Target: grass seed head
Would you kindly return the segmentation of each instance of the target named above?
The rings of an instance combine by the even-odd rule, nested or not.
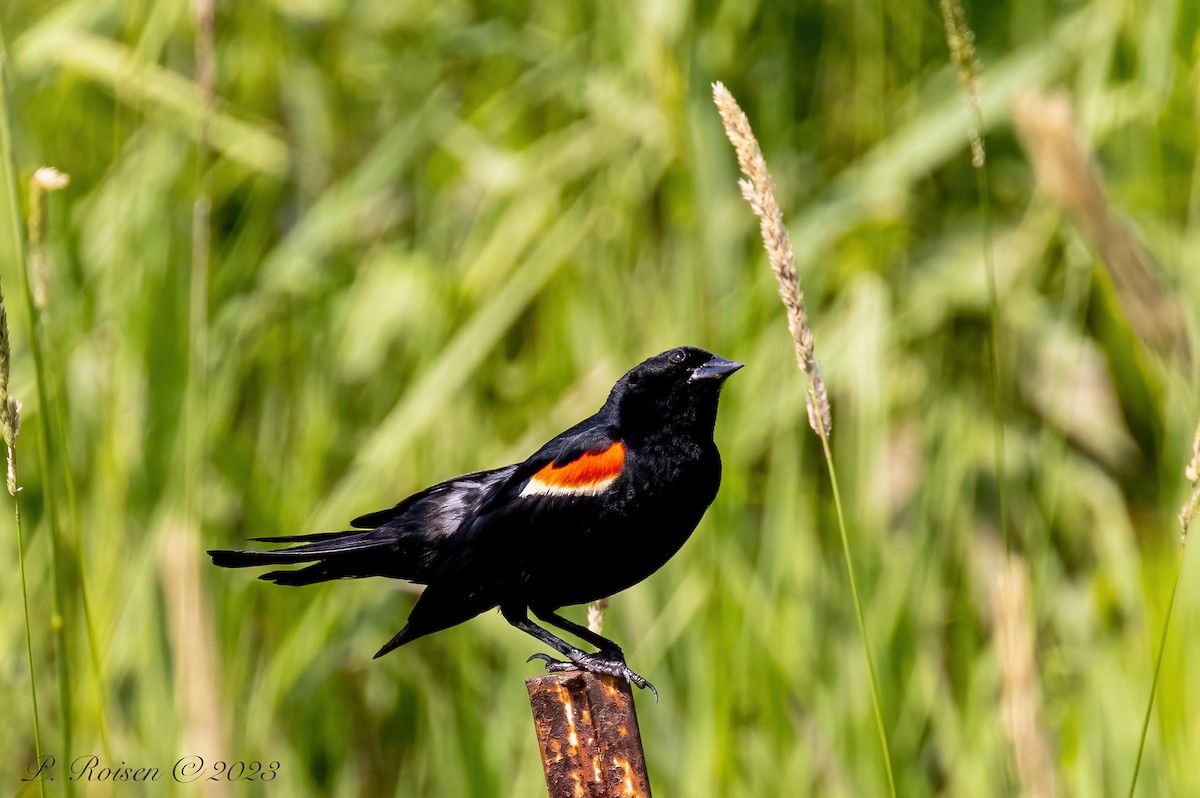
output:
[[[1199,422],[1193,438],[1192,451],[1192,456],[1185,469],[1185,475],[1192,485],[1192,491],[1180,511],[1178,517],[1181,529],[1180,542],[1181,546],[1185,544],[1190,524],[1200,508],[1200,424]]]
[[[965,13],[958,0],[940,0],[940,8],[952,62],[960,74],[966,96],[968,107],[976,122],[967,129],[971,148],[973,166],[981,170],[986,162],[986,153],[982,137],[981,124],[982,114],[979,96],[980,67],[974,46],[975,36],[967,23]]]
[[[39,310],[44,310],[48,303],[49,265],[44,246],[47,228],[46,213],[46,198],[49,193],[65,189],[70,183],[70,176],[50,166],[43,166],[36,170],[30,179],[29,190],[30,205],[29,226],[32,286],[35,307]]]
[[[726,135],[734,148],[744,179],[738,180],[742,195],[760,221],[760,231],[772,271],[776,277],[779,294],[786,310],[789,331],[793,340],[798,366],[810,376],[810,391],[806,398],[810,424],[816,433],[828,435],[833,426],[827,393],[815,356],[815,342],[808,320],[804,297],[799,282],[794,254],[763,154],[750,126],[748,119],[732,95],[722,83],[716,81],[713,85],[713,99],[722,120]]]
[[[587,626],[590,631],[596,634],[602,634],[603,626],[604,614],[609,604],[609,598],[602,598],[588,606],[587,615]]]

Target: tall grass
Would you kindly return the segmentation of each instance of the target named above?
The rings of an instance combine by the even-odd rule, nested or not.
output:
[[[1178,513],[1178,521],[1181,529],[1179,542],[1180,546],[1178,561],[1173,580],[1155,656],[1154,670],[1142,724],[1128,793],[1131,798],[1135,794],[1158,685],[1161,674],[1167,639],[1184,563],[1183,555],[1190,526],[1200,508],[1200,424],[1193,437],[1192,456],[1184,472],[1191,485],[1191,493]]]
[[[48,196],[48,322],[41,325],[42,369],[36,367],[9,225],[0,223],[0,279],[9,290],[13,388],[25,402],[20,501],[32,647],[26,653],[16,550],[0,546],[0,681],[13,721],[0,727],[3,774],[37,755],[26,672],[37,674],[42,752],[62,757],[65,719],[75,752],[103,752],[99,717],[105,718],[113,759],[163,766],[186,754],[281,762],[276,790],[290,795],[538,795],[543,782],[523,691],[528,643],[491,613],[372,663],[369,655],[401,625],[414,597],[375,579],[286,591],[188,557],[253,536],[330,530],[443,477],[514,461],[595,409],[625,367],[669,346],[692,342],[748,364],[724,393],[716,434],[725,466],[722,491],[692,540],[661,573],[614,599],[602,623],[663,696],[639,718],[656,792],[682,795],[881,794],[879,739],[823,443],[810,433],[773,289],[708,93],[722,78],[749,114],[777,181],[838,426],[828,440],[874,662],[897,795],[989,795],[1017,789],[1012,742],[997,713],[1009,702],[993,590],[1005,559],[996,485],[1004,483],[1012,552],[1025,566],[1037,726],[1060,793],[1089,797],[1127,790],[1178,549],[1162,542],[1195,414],[1187,367],[1149,343],[1085,223],[1041,184],[1011,122],[1018,96],[1067,91],[1111,213],[1143,246],[1150,271],[1194,325],[1200,187],[1193,84],[1195,13],[1182,7],[1133,13],[1119,4],[966,4],[980,58],[996,292],[1003,310],[1004,466],[995,461],[989,288],[982,262],[980,188],[964,130],[972,124],[938,14],[927,4],[595,4],[446,0],[215,4],[209,104],[196,21],[187,4],[36,0],[0,5],[7,57],[16,187],[47,162],[72,175],[71,189]],[[1198,595],[1185,558],[1138,779],[1142,794],[1200,795],[1194,759]],[[80,576],[85,575],[100,669],[92,669]],[[24,197],[3,196],[0,218],[28,218]],[[67,675],[58,674],[55,574]],[[35,391],[39,371],[48,376],[48,404]],[[212,198],[206,225],[195,200]]]
[[[1002,325],[996,281],[992,229],[991,191],[988,170],[984,117],[979,92],[981,73],[974,46],[975,34],[970,27],[961,3],[956,0],[938,0],[952,63],[960,75],[971,119],[967,132],[971,164],[976,173],[980,216],[983,273],[986,285],[990,331],[988,350],[992,396],[993,434],[993,452],[998,522],[1006,553],[1010,551],[1007,488],[1007,469],[1005,463],[1004,381],[1001,367],[1002,349]]]
[[[951,62],[959,74],[970,115],[967,137],[970,148],[970,162],[976,173],[982,246],[981,259],[987,292],[990,339],[987,346],[993,429],[992,452],[998,524],[1006,559],[1004,575],[996,579],[1010,584],[1020,578],[1012,567],[1005,434],[1005,383],[1002,368],[1002,321],[995,271],[991,200],[983,110],[979,94],[981,70],[974,46],[975,37],[960,0],[938,0]],[[1018,707],[1018,690],[1001,689],[1006,705],[1002,711],[1014,752],[1014,758],[1019,778],[1022,774],[1021,723],[1020,712],[1033,712],[1037,707],[1030,701]],[[1015,624],[1003,624],[997,611],[996,623],[1001,633],[996,637],[1004,650],[1017,649],[1016,641],[1007,638]],[[1023,788],[1023,794],[1045,794],[1041,791]],[[1000,654],[1002,662],[1008,661],[1002,650]]]
[[[762,151],[751,129],[748,119],[724,85],[718,82],[713,84],[713,99],[745,179],[738,182],[742,195],[760,221],[760,232],[786,313],[788,327],[792,337],[798,366],[808,379],[805,403],[809,425],[820,439],[829,477],[852,602],[867,669],[872,708],[880,742],[889,794],[895,796],[896,788],[879,696],[879,687],[850,548],[836,469],[828,439],[832,431],[832,414],[821,368],[815,354],[815,343],[797,274],[795,258]]]
[[[11,371],[11,344],[7,309],[0,291],[0,426],[6,450],[6,486],[13,501],[14,519],[24,632],[25,653],[28,670],[31,714],[31,724],[35,761],[40,764],[42,760],[41,722],[37,693],[37,674],[34,663],[33,648],[33,629],[29,608],[29,593],[27,571],[25,560],[25,541],[20,512],[16,443],[20,428],[20,403],[9,391]],[[14,260],[19,264],[25,262],[16,199],[16,180],[8,105],[7,74],[5,59],[6,49],[0,33],[0,159],[9,178],[5,181],[9,207],[8,221],[15,254]],[[39,784],[40,795],[45,796],[45,784]]]

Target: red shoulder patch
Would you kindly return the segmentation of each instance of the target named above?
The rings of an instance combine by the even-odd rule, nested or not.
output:
[[[530,478],[520,495],[547,494],[595,495],[606,489],[619,474],[624,466],[626,451],[623,443],[616,441],[602,451],[586,453],[572,461],[560,464],[553,462],[545,466]]]

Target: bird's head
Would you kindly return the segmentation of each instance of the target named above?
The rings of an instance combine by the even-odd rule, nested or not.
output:
[[[719,393],[725,379],[744,366],[696,347],[684,346],[669,350],[647,360],[630,370],[616,383],[607,403],[618,413],[623,429],[647,433],[668,427],[688,426],[711,433],[715,420]]]

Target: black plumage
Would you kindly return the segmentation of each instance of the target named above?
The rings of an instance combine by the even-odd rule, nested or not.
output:
[[[304,564],[302,568],[270,571],[259,577],[282,585],[305,585],[338,578],[391,577],[427,586],[400,632],[381,648],[376,658],[419,637],[453,626],[497,606],[510,623],[544,642],[571,661],[559,662],[540,654],[551,671],[574,667],[621,676],[642,687],[652,686],[626,666],[620,646],[556,614],[560,607],[598,600],[638,583],[660,568],[687,540],[717,493],[722,467],[713,436],[721,384],[742,365],[693,347],[681,347],[658,355],[633,368],[616,383],[601,410],[550,441],[523,463],[459,476],[409,496],[394,507],[354,518],[351,531],[253,539],[299,545],[271,551],[210,550],[214,564],[225,567]],[[544,622],[582,638],[600,650],[587,654],[528,619],[529,611]]]

